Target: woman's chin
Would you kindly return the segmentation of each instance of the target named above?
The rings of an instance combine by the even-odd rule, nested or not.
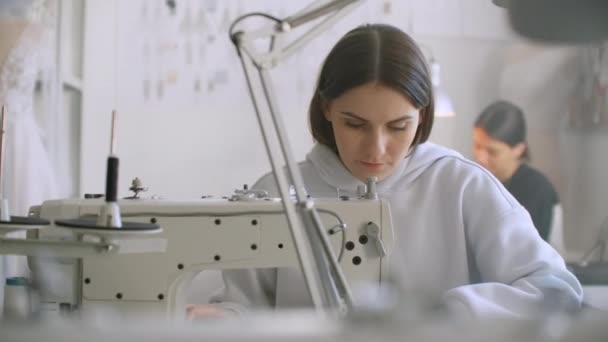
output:
[[[382,180],[387,177],[383,173],[377,172],[379,173],[371,173],[367,172],[365,173],[361,173],[355,177],[365,183],[367,182],[368,178],[372,177],[376,177],[378,182]]]

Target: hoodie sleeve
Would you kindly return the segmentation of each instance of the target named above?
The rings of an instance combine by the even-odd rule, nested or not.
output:
[[[223,270],[222,275],[224,286],[216,294],[212,296],[209,303],[235,314],[242,314],[253,308],[257,310],[274,307],[275,303],[276,276],[277,268],[271,269],[253,269]]]
[[[564,260],[551,246],[541,239],[528,213],[495,178],[484,172],[477,172],[465,186],[462,196],[464,225],[471,265],[476,268],[480,279],[477,283],[452,289],[445,293],[444,299],[449,312],[461,315],[465,312],[474,317],[493,316],[527,318],[554,312],[573,311],[580,309],[582,302],[582,288],[578,280],[566,267]]]
[[[209,303],[235,314],[241,314],[246,312],[253,308],[257,310],[267,308],[271,308],[275,306],[277,268],[270,269],[249,269],[227,270],[222,271],[222,278],[225,285],[215,293],[211,298]],[[259,179],[252,188],[257,189],[266,190],[272,193],[276,187],[272,173],[268,173]]]

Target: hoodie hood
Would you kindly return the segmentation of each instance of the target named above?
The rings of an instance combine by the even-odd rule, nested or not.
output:
[[[392,174],[377,184],[377,188],[379,192],[389,192],[398,183],[402,185],[410,183],[416,180],[423,172],[437,161],[445,157],[456,157],[463,158],[460,154],[452,150],[430,142],[426,142],[415,147],[401,163],[397,166]],[[326,146],[321,144],[316,144],[306,158],[316,170],[322,179],[332,187],[355,194],[358,186],[364,183],[352,175],[346,168],[336,154],[336,153]]]

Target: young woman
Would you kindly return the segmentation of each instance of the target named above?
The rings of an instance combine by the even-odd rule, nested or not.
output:
[[[337,188],[343,194],[355,196],[357,188],[369,176],[378,176],[378,195],[390,202],[396,242],[391,260],[406,288],[433,295],[447,311],[459,315],[528,317],[539,314],[548,307],[558,306],[562,309],[579,309],[583,291],[576,278],[567,270],[561,257],[539,237],[527,212],[499,182],[485,170],[449,149],[427,142],[433,123],[434,108],[432,86],[424,56],[411,38],[395,27],[384,25],[365,25],[348,32],[333,48],[324,62],[309,109],[310,125],[316,144],[300,167],[308,193],[314,197],[335,196]],[[189,317],[263,307],[293,307],[311,305],[299,269],[267,269],[224,271],[225,289],[213,300],[214,306],[190,307]],[[272,191],[277,189],[271,174],[259,179],[256,187]]]
[[[527,164],[530,155],[526,139],[526,125],[523,111],[512,103],[505,101],[497,101],[485,108],[475,122],[473,134],[474,155],[476,160],[498,178],[509,191],[529,212],[540,235],[545,241],[549,240],[555,206],[559,204],[559,197],[549,180],[541,173]]]

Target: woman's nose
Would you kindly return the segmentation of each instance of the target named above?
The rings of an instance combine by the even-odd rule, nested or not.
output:
[[[387,142],[387,138],[383,132],[377,131],[373,131],[369,136],[366,143],[368,152],[371,158],[377,158],[385,154]]]

